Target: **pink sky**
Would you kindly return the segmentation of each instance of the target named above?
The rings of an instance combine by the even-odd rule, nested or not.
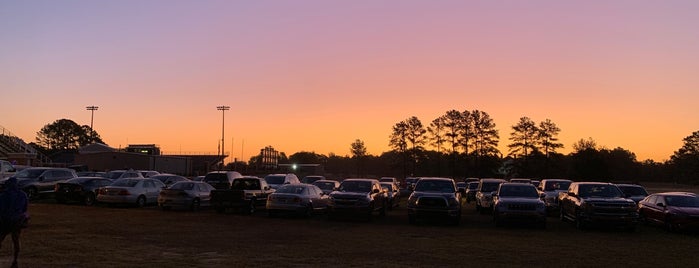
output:
[[[302,1],[75,1],[5,1],[0,4],[0,87],[3,93],[0,124],[30,143],[43,126],[63,117],[89,126],[91,115],[84,107],[96,104],[94,127],[106,143],[114,147],[146,143],[159,144],[165,153],[215,153],[221,134],[221,112],[215,106],[232,106],[226,114],[226,151],[246,160],[268,144],[289,155],[300,150],[347,155],[354,139],[364,140],[370,154],[386,152],[392,125],[414,115],[426,125],[449,109],[488,111],[500,130],[500,148],[506,155],[512,125],[525,115],[538,122],[549,118],[562,129],[559,137],[566,147],[560,152],[569,153],[575,140],[591,137],[606,148],[621,147],[636,153],[638,160],[665,160],[682,145],[682,139],[699,129],[699,75],[699,18],[695,13],[699,6],[697,1]]]

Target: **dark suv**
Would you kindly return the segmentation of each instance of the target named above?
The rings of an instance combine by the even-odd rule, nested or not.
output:
[[[42,194],[48,194],[54,192],[56,184],[78,177],[73,169],[63,168],[37,167],[30,167],[17,172],[13,177],[17,178],[18,187],[26,192],[28,199],[36,199]]]
[[[368,220],[371,220],[374,212],[378,212],[380,216],[385,216],[388,204],[387,192],[383,190],[378,180],[372,179],[344,179],[338,189],[330,194],[330,203],[328,208],[329,218],[335,218],[340,213],[356,213],[366,215]]]
[[[461,218],[461,194],[457,189],[454,180],[449,178],[421,178],[415,185],[413,193],[409,197],[407,205],[409,222],[412,224],[418,219],[423,218],[441,218],[448,219],[453,225],[458,225]]]
[[[574,221],[579,229],[584,229],[589,223],[594,223],[623,226],[630,231],[635,230],[638,222],[638,216],[636,203],[632,200],[626,198],[623,192],[615,185],[610,183],[592,182],[573,182],[570,186],[567,192],[563,193],[559,196],[560,214],[561,220],[569,220]]]

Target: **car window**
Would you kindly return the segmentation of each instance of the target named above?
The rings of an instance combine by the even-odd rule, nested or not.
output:
[[[500,187],[499,192],[499,196],[502,197],[523,197],[538,198],[538,194],[534,186],[529,187],[521,186],[504,185]]]
[[[185,182],[183,183],[179,183],[173,184],[170,188],[170,189],[181,190],[192,190],[194,189],[194,185],[193,183],[189,183]]]
[[[306,187],[293,185],[286,185],[276,190],[276,193],[298,194],[307,194]]]
[[[232,184],[231,189],[240,190],[257,190],[261,189],[260,186],[260,181],[257,179],[235,179]]]
[[[690,207],[694,208],[699,207],[699,197],[693,196],[666,196],[665,199],[667,203],[668,206],[681,207]]]
[[[451,193],[455,192],[454,184],[450,181],[438,180],[427,180],[423,179],[418,182],[414,190],[417,191],[434,192]]]
[[[367,193],[371,191],[373,186],[371,182],[367,181],[345,181],[343,182],[342,182],[339,188],[340,191],[353,192],[362,192]]]
[[[582,197],[622,197],[622,192],[615,186],[607,184],[587,184],[585,185],[579,185],[579,196]]]
[[[658,204],[656,203],[657,197],[657,195],[652,195],[647,197],[646,202],[654,206],[654,205]]]

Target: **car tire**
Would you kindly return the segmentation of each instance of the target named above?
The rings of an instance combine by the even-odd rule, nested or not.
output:
[[[200,208],[200,200],[198,198],[194,198],[190,206],[190,210],[193,211],[198,211]]]
[[[37,188],[32,186],[25,189],[25,193],[26,193],[28,201],[29,200],[34,200],[38,199],[38,192]]]
[[[87,206],[93,206],[95,203],[95,198],[96,198],[94,193],[90,192],[89,194],[88,192],[84,198],[84,204]]]
[[[580,230],[584,230],[587,229],[587,225],[583,218],[581,217],[579,212],[577,212],[576,215],[575,220],[576,228]]]
[[[560,208],[559,213],[559,218],[561,222],[563,222],[567,221],[567,219],[564,212],[563,208]]]
[[[145,196],[139,196],[136,201],[136,206],[140,208],[145,206],[146,204],[146,200]]]
[[[671,219],[670,217],[666,217],[664,221],[664,225],[666,230],[669,232],[676,232],[678,228],[677,228],[676,224],[673,224]]]

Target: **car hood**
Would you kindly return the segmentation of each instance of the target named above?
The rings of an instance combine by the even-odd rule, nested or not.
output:
[[[501,202],[516,203],[530,203],[534,204],[544,202],[539,199],[540,198],[524,197],[500,197],[497,199]]]
[[[699,215],[699,208],[697,207],[671,207],[671,211],[678,214],[693,215]]]
[[[413,192],[411,195],[412,198],[427,197],[436,197],[453,198],[455,197],[455,193],[451,193],[433,192]]]
[[[582,199],[586,201],[586,202],[595,203],[605,203],[626,204],[634,204],[636,203],[632,200],[625,198],[617,197],[613,198],[597,197],[588,197]]]

